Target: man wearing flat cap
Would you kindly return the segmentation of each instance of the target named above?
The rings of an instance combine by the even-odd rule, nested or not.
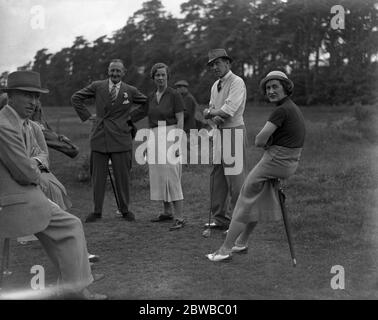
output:
[[[197,153],[194,153],[195,158],[198,151],[198,136],[195,131],[190,134],[190,129],[197,129],[197,123],[195,117],[196,111],[198,107],[198,103],[192,94],[188,91],[189,83],[185,80],[178,80],[174,85],[177,91],[182,96],[184,103],[184,130],[187,136],[187,154],[189,158],[191,153],[190,148],[195,148]],[[191,160],[187,162],[191,163]]]
[[[196,100],[193,95],[189,92],[188,88],[189,84],[186,80],[178,80],[174,85],[178,93],[179,92],[183,98],[184,102],[184,131],[188,134],[190,133],[190,129],[196,129],[196,124],[195,115],[198,104]]]
[[[28,119],[34,111],[41,93],[48,93],[47,89],[41,88],[40,77],[39,73],[28,71],[17,71],[9,74],[7,87],[3,89],[8,95],[8,103],[0,111],[0,238],[11,238],[34,234],[39,240],[50,258],[59,271],[59,291],[68,297],[78,299],[105,299],[106,296],[92,293],[87,289],[88,285],[94,281],[89,264],[85,235],[80,219],[68,213],[46,197],[39,186],[41,174],[37,161],[29,156],[28,151],[34,144],[33,137],[29,128]]]
[[[213,138],[214,145],[219,147],[214,152],[221,155],[220,163],[214,163],[210,178],[210,196],[211,212],[213,221],[204,225],[209,228],[214,228],[227,229],[241,188],[245,178],[246,164],[245,158],[246,154],[246,132],[244,124],[243,116],[246,100],[246,88],[243,80],[231,71],[231,64],[232,60],[224,49],[214,49],[209,51],[208,56],[208,65],[218,79],[212,86],[209,107],[204,110],[204,117],[211,120],[217,129]],[[230,165],[225,161],[223,151],[226,145],[236,157],[240,157],[242,164],[241,172],[237,174],[225,174],[225,168]],[[242,133],[242,151],[235,154],[235,142],[236,136]],[[224,135],[226,131],[231,132],[229,139]]]

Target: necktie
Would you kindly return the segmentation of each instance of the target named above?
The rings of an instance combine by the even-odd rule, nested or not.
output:
[[[220,78],[217,85],[217,91],[219,92],[220,91],[222,87],[222,82]]]
[[[115,101],[117,96],[116,89],[116,85],[113,85],[111,90],[110,93],[110,94],[112,105]]]
[[[28,122],[29,121],[25,120],[22,127],[22,131],[25,145],[26,149],[28,150],[30,142],[29,143],[30,132],[29,134]]]

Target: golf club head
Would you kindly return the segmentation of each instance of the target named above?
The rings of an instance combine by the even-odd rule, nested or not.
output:
[[[211,232],[210,229],[205,229],[202,234],[202,236],[206,238],[210,237]]]

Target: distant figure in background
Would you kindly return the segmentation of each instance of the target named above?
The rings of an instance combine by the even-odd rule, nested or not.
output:
[[[95,81],[86,87],[74,93],[71,100],[73,106],[82,121],[93,120],[94,124],[90,140],[92,170],[91,174],[94,203],[94,210],[86,218],[85,222],[94,222],[102,217],[103,204],[108,171],[109,159],[111,159],[115,180],[115,187],[122,217],[128,221],[134,221],[136,216],[129,210],[130,196],[130,171],[132,163],[132,133],[135,129],[134,123],[145,117],[147,113],[147,97],[136,88],[121,81],[126,71],[123,63],[119,58],[110,62],[108,69],[109,78],[101,81]],[[85,105],[84,101],[95,98],[96,114],[92,115]]]
[[[160,222],[176,219],[170,230],[176,230],[185,226],[185,220],[183,214],[183,195],[181,183],[181,176],[182,170],[181,163],[173,164],[167,160],[166,163],[158,163],[158,159],[168,157],[169,148],[175,142],[171,141],[167,141],[167,136],[163,136],[159,137],[159,131],[164,129],[167,135],[171,130],[180,129],[182,130],[184,125],[184,103],[180,94],[175,90],[168,86],[169,71],[168,66],[163,63],[156,63],[151,69],[151,76],[156,86],[156,91],[149,96],[149,107],[148,113],[149,127],[154,135],[148,140],[155,149],[154,155],[155,155],[154,163],[149,164],[150,190],[151,200],[163,201],[164,209],[164,213],[151,220],[153,222]],[[170,156],[178,158],[178,153]],[[173,217],[172,210],[175,212]],[[161,142],[165,139],[165,143]],[[166,148],[162,148],[165,144]]]
[[[190,129],[197,129],[197,122],[195,117],[196,111],[198,107],[198,104],[196,100],[193,95],[189,92],[188,88],[189,84],[186,80],[180,80],[175,83],[174,87],[175,87],[178,93],[180,93],[183,98],[184,104],[184,130],[187,136],[187,155],[188,163],[190,163],[190,145],[193,148],[197,148],[197,155],[198,151],[198,140],[199,138],[197,134],[193,133],[190,136]]]
[[[276,107],[269,117],[265,125],[255,138],[255,146],[265,150],[261,159],[249,173],[244,183],[234,210],[230,227],[225,240],[219,250],[207,255],[208,259],[216,262],[230,259],[233,253],[245,253],[248,249],[248,241],[250,235],[259,221],[274,221],[282,219],[282,214],[278,191],[274,185],[277,179],[286,179],[295,173],[298,166],[305,138],[305,123],[302,113],[298,107],[290,98],[294,85],[284,72],[278,71],[271,71],[260,83],[261,90]]]
[[[189,84],[186,80],[180,80],[175,83],[174,86],[176,88],[177,92],[179,92],[183,98],[184,104],[184,131],[188,134],[190,129],[196,129],[196,124],[195,115],[198,104],[196,100],[193,95],[189,92],[188,88]]]

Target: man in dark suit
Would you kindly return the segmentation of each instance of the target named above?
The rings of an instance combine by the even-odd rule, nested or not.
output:
[[[8,103],[0,111],[0,238],[11,238],[34,234],[39,240],[50,258],[59,271],[59,289],[72,298],[93,299],[105,299],[107,296],[90,293],[86,287],[94,280],[90,268],[85,237],[81,221],[76,217],[63,210],[56,204],[47,198],[39,186],[41,178],[41,172],[38,166],[38,161],[30,157],[29,151],[33,146],[33,139],[28,121],[38,102],[40,93],[48,93],[47,89],[41,88],[39,73],[28,71],[15,71],[8,76],[8,86],[4,89],[8,94]]]
[[[174,85],[177,91],[182,95],[184,102],[185,109],[184,110],[184,131],[188,134],[190,133],[190,129],[197,129],[195,116],[196,114],[196,109],[198,108],[198,104],[196,100],[193,95],[189,92],[188,88],[189,84],[186,80],[179,80]]]
[[[72,104],[82,121],[93,120],[94,124],[90,141],[92,164],[92,181],[94,201],[94,211],[87,216],[86,222],[93,222],[102,217],[102,213],[109,159],[111,159],[115,180],[115,188],[120,210],[124,219],[130,221],[135,221],[134,215],[129,209],[130,195],[130,172],[132,161],[132,132],[135,128],[133,124],[147,115],[147,97],[140,93],[138,89],[123,82],[122,78],[126,72],[122,60],[116,59],[109,64],[108,71],[109,78],[101,81],[95,81],[86,87],[74,93],[71,99]],[[91,115],[85,104],[85,100],[95,98],[96,115]]]

